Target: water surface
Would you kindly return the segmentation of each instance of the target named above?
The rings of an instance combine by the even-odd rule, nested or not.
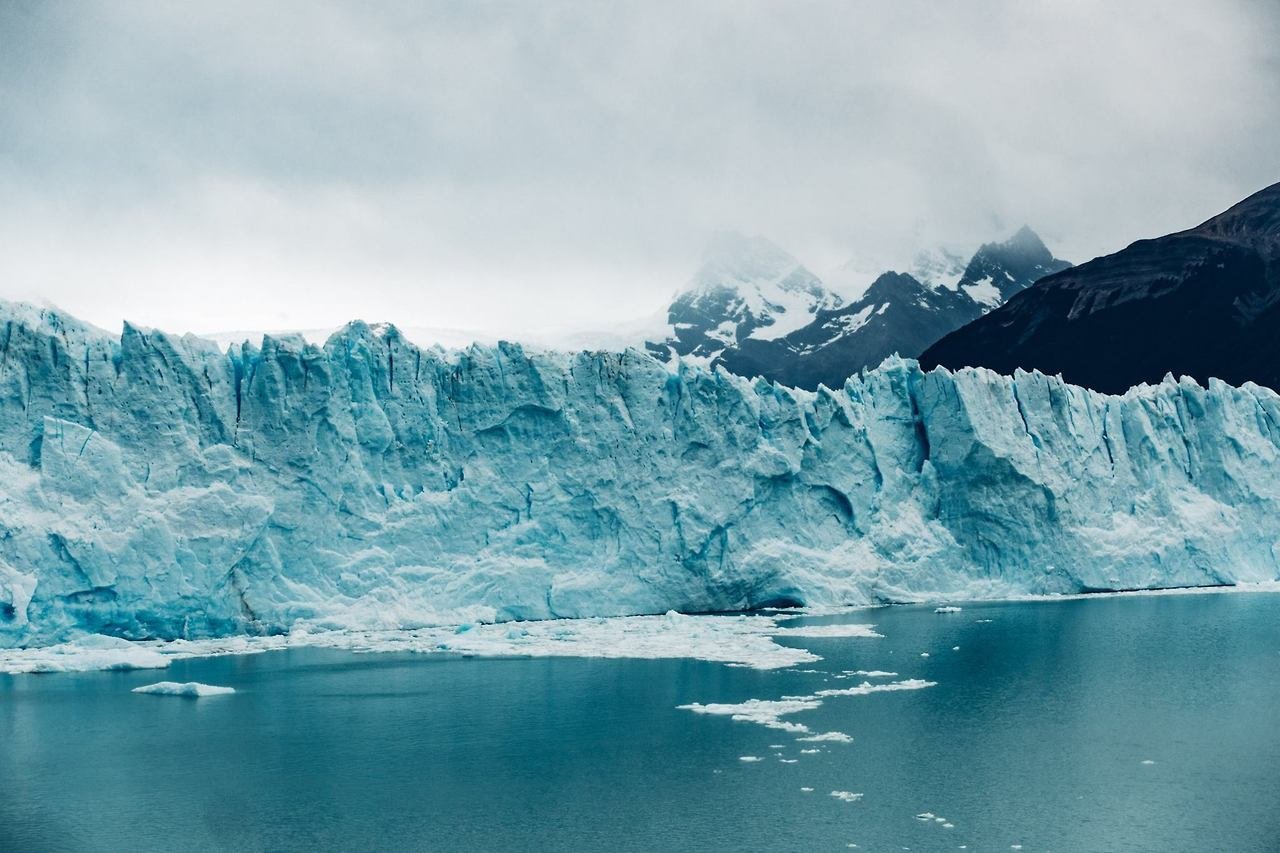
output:
[[[1180,850],[1274,851],[1280,847],[1280,594],[1221,594],[971,605],[945,616],[926,608],[886,608],[840,617],[840,621],[875,622],[884,639],[786,639],[825,657],[810,671],[762,671],[687,660],[445,659],[422,655],[363,655],[316,649],[175,662],[168,670],[0,677],[0,850],[764,850],[954,850],[1157,851]],[[938,682],[929,689],[827,699],[820,708],[789,717],[817,731],[846,731],[854,743],[801,744],[787,733],[676,709],[680,704],[770,699],[856,683],[834,673],[875,668]],[[163,679],[234,686],[237,695],[194,699],[133,694],[131,688]],[[833,789],[864,794],[856,803],[833,799]],[[944,818],[953,828],[915,816],[927,812]]]

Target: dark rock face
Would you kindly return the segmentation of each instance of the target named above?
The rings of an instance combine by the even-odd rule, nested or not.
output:
[[[694,280],[699,286],[683,293],[668,312],[676,336],[654,351],[668,348],[681,355],[708,356],[732,372],[749,377],[761,376],[789,386],[814,389],[820,384],[836,388],[861,369],[874,367],[894,353],[913,358],[946,334],[979,317],[1040,278],[1070,265],[1054,257],[1035,233],[1025,226],[1006,242],[985,244],[975,253],[958,282],[924,282],[906,273],[884,272],[858,300],[838,306],[813,275],[779,250],[765,251],[759,242],[724,244]],[[779,314],[770,305],[787,301],[809,313],[797,324],[794,313]],[[774,314],[794,328],[783,335],[770,334]]]
[[[1140,240],[1123,250],[1050,277],[1011,299],[1009,303],[940,340],[921,355],[922,366],[982,366],[1007,374],[1018,368],[1062,375],[1068,382],[1115,394],[1141,382],[1157,382],[1167,373],[1190,376],[1203,383],[1213,376],[1235,385],[1249,381],[1280,389],[1280,183],[1259,192],[1195,228],[1151,240]]]

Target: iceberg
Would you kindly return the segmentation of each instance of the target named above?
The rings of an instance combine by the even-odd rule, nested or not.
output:
[[[286,335],[221,350],[209,341],[128,326],[117,336],[51,310],[0,302],[0,647],[32,649],[90,634],[140,641],[283,635],[293,631],[389,630],[527,620],[973,599],[1260,582],[1280,578],[1280,544],[1273,521],[1280,509],[1280,397],[1266,388],[1172,379],[1109,397],[1034,372],[1003,376],[981,369],[921,371],[915,362],[894,357],[836,388],[802,391],[677,361],[667,365],[642,352],[530,353],[509,342],[451,352],[417,348],[392,327],[350,323],[320,346]]]

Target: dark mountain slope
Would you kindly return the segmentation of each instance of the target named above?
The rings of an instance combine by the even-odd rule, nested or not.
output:
[[[942,339],[921,356],[922,366],[983,366],[1008,374],[1018,367],[1061,375],[1069,382],[1117,394],[1138,383],[1159,381],[1165,374],[1188,375],[1203,383],[1212,376],[1236,385],[1248,380],[1280,389],[1280,183],[1259,192],[1195,228],[1155,239],[1139,241],[1123,250],[1046,278],[999,308]]]

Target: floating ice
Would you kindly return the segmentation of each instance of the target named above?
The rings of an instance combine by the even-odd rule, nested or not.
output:
[[[1147,759],[1140,762],[1144,765],[1154,765],[1156,762],[1153,760]]]
[[[739,756],[739,761],[749,763],[760,762],[765,760],[761,757],[749,755]]]
[[[798,763],[798,759],[791,759],[780,758],[778,759],[781,763],[792,764]]]
[[[0,672],[14,673],[63,672],[93,670],[121,670],[166,668],[169,664],[169,657],[145,646],[105,635],[90,635],[81,637],[73,641],[50,646],[21,649],[0,649]]]
[[[809,787],[801,787],[800,790],[807,793],[809,792],[813,792],[815,788]]]
[[[805,748],[800,750],[800,754],[818,754],[822,752],[822,750],[817,748]]]
[[[833,790],[830,795],[832,797],[840,800],[844,802],[855,802],[861,800],[865,796],[861,793],[856,793],[847,791]]]
[[[135,688],[131,692],[138,693],[191,697],[201,697],[232,694],[236,692],[234,688],[210,685],[197,682],[188,682],[184,683],[165,681]]]
[[[902,681],[883,683],[873,683],[865,681],[856,686],[847,688],[833,688],[816,691],[815,696],[820,697],[851,696],[866,695],[879,692],[886,692],[921,689],[936,686],[937,682],[928,681],[923,679],[907,679]]]
[[[781,716],[814,709],[821,705],[821,701],[813,697],[785,697],[779,700],[751,699],[741,703],[692,703],[676,707],[681,710],[687,710],[702,714],[729,716],[736,721],[755,723],[769,728],[798,733],[805,733],[809,731],[807,726],[779,719]]]
[[[938,614],[948,614],[961,612],[962,608],[958,606],[940,606],[935,608],[934,612]]]
[[[836,731],[829,731],[823,733],[815,734],[797,738],[798,741],[809,742],[830,742],[851,743],[854,738],[844,733]]]
[[[786,636],[812,638],[842,638],[846,637],[883,638],[883,635],[876,632],[873,625],[865,624],[829,624],[827,625],[815,625],[792,627],[780,627],[773,632],[775,636]]]
[[[463,633],[451,626],[389,631],[309,631],[303,626],[286,635],[259,637],[236,636],[216,639],[132,642],[97,634],[54,646],[25,649],[0,649],[0,672],[68,671],[119,668],[162,668],[175,659],[256,652],[310,646],[345,649],[358,652],[409,652],[474,656],[565,656],[619,658],[691,658],[770,670],[821,659],[805,649],[779,645],[770,637],[775,625],[771,618],[762,616],[688,616],[672,613],[663,616],[629,617],[472,625]]]

